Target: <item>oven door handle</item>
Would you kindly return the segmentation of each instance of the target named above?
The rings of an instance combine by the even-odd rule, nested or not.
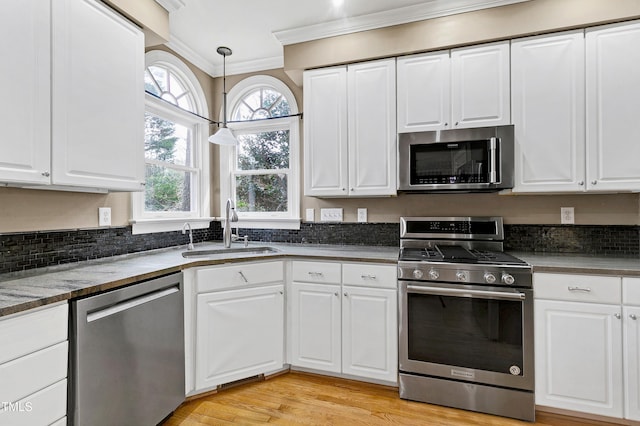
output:
[[[526,294],[518,292],[510,292],[477,290],[449,288],[407,285],[407,290],[412,293],[449,296],[460,297],[492,299],[501,300],[526,300]]]

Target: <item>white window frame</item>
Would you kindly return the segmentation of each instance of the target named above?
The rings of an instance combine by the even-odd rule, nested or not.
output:
[[[288,194],[288,212],[237,212],[239,221],[232,225],[243,228],[286,229],[300,229],[300,139],[299,116],[288,117],[228,124],[229,128],[237,135],[246,132],[269,131],[286,128],[289,130],[289,169],[287,182]],[[299,114],[296,100],[290,89],[280,80],[274,77],[265,75],[259,75],[247,78],[236,84],[228,93],[229,104],[227,109],[230,118],[241,100],[249,93],[259,88],[270,88],[282,94],[288,100],[291,115]],[[222,210],[226,205],[227,199],[231,198],[235,202],[235,174],[242,174],[242,171],[236,171],[236,148],[232,146],[220,146],[220,205]],[[269,170],[264,173],[282,173],[277,170]],[[224,211],[220,215],[224,223]],[[223,117],[221,112],[221,122]]]
[[[152,95],[145,94],[145,111],[188,127],[192,129],[194,162],[193,167],[197,169],[197,187],[191,211],[187,212],[144,212],[145,192],[132,193],[132,217],[131,221],[133,234],[176,231],[181,230],[185,222],[189,222],[193,230],[209,228],[210,222],[215,219],[210,215],[210,199],[209,144],[207,140],[209,133],[209,123],[206,119],[198,117]],[[203,116],[208,116],[208,109],[205,95],[194,73],[180,60],[167,51],[149,51],[145,56],[146,68],[153,65],[161,65],[169,68],[176,74],[182,77],[182,81],[192,93],[196,104],[196,114]]]

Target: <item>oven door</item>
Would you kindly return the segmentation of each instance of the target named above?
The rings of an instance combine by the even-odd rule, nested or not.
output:
[[[408,281],[400,281],[399,367],[402,372],[528,390],[534,390],[533,335],[533,290],[521,289]]]

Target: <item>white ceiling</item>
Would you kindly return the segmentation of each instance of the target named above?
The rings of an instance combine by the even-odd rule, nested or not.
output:
[[[212,76],[216,77],[222,75],[222,58],[216,51],[217,46],[228,46],[234,53],[227,58],[227,74],[230,75],[283,67],[283,45],[376,28],[520,2],[529,0],[343,0],[343,5],[337,6],[337,0],[155,0],[170,12],[170,39],[167,46]]]

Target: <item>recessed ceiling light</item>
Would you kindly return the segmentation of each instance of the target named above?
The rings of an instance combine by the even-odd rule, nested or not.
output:
[[[338,7],[342,6],[344,2],[344,0],[332,0],[333,6],[337,8]]]

